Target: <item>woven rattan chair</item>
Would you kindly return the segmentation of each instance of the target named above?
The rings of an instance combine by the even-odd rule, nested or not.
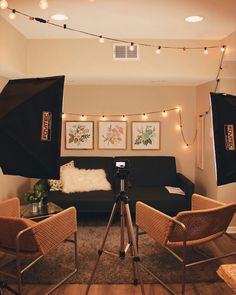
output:
[[[236,210],[236,203],[225,204],[197,194],[193,194],[192,199],[192,210],[178,213],[175,217],[171,217],[141,202],[136,202],[136,223],[137,229],[136,234],[137,244],[138,246],[138,235],[146,233],[149,235],[178,259],[182,264],[182,295],[185,295],[185,276],[187,268],[196,265],[209,261],[233,255],[236,255],[236,252],[228,253],[219,257],[213,257],[187,264],[186,257],[186,248],[190,246],[196,246],[200,244],[205,243],[220,237],[225,234],[228,226]],[[152,276],[156,279],[172,294],[176,294],[174,291],[141,263],[140,267],[147,271]],[[181,248],[181,256],[174,252],[174,248]]]
[[[16,260],[16,273],[13,274],[1,269],[0,274],[8,276],[17,280],[18,294],[22,295],[22,274],[26,271],[40,259],[49,253],[53,254],[51,250],[55,249],[61,243],[67,240],[74,243],[74,255],[75,265],[72,271],[45,294],[49,294],[53,291],[70,277],[77,272],[77,229],[76,210],[72,207],[45,219],[39,222],[34,222],[30,220],[20,217],[20,206],[18,198],[13,198],[8,200],[0,202],[0,251],[6,254],[13,255]],[[26,258],[24,257],[30,258],[30,263],[26,266],[22,267],[22,258]],[[69,239],[72,237],[73,235],[73,239]]]

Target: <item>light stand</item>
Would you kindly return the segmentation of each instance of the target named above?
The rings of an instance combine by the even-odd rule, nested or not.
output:
[[[120,192],[117,197],[112,209],[108,223],[106,228],[105,235],[100,248],[98,251],[98,256],[94,268],[87,286],[85,295],[89,293],[90,288],[95,275],[96,270],[100,260],[100,258],[103,253],[118,257],[121,259],[124,259],[128,250],[130,250],[130,257],[132,258],[133,276],[134,274],[133,282],[136,286],[140,282],[141,291],[142,295],[145,295],[144,287],[140,273],[139,268],[140,257],[138,256],[138,252],[132,222],[129,205],[129,201],[124,189],[125,185],[125,180],[129,171],[118,170],[117,176],[120,178]],[[104,249],[107,237],[117,210],[119,204],[120,206],[120,250],[119,254],[108,251]],[[127,245],[125,245],[125,224],[127,231],[128,241]]]

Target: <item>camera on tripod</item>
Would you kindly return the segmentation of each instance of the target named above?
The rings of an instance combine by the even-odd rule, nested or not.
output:
[[[126,179],[128,177],[129,171],[129,161],[125,159],[120,159],[116,161],[115,162],[115,166],[116,170],[115,175],[116,176],[121,179]]]

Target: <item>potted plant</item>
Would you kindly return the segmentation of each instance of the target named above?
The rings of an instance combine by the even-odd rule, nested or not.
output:
[[[43,200],[46,196],[47,193],[46,192],[43,185],[41,184],[35,184],[31,190],[27,193],[26,192],[25,197],[26,201],[32,204],[32,210],[33,212],[37,212],[38,208],[41,204],[42,205]]]

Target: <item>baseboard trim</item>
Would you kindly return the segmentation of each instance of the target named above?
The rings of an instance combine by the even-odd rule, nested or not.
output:
[[[236,233],[236,226],[230,226],[229,228],[228,226],[227,233],[234,234]]]

